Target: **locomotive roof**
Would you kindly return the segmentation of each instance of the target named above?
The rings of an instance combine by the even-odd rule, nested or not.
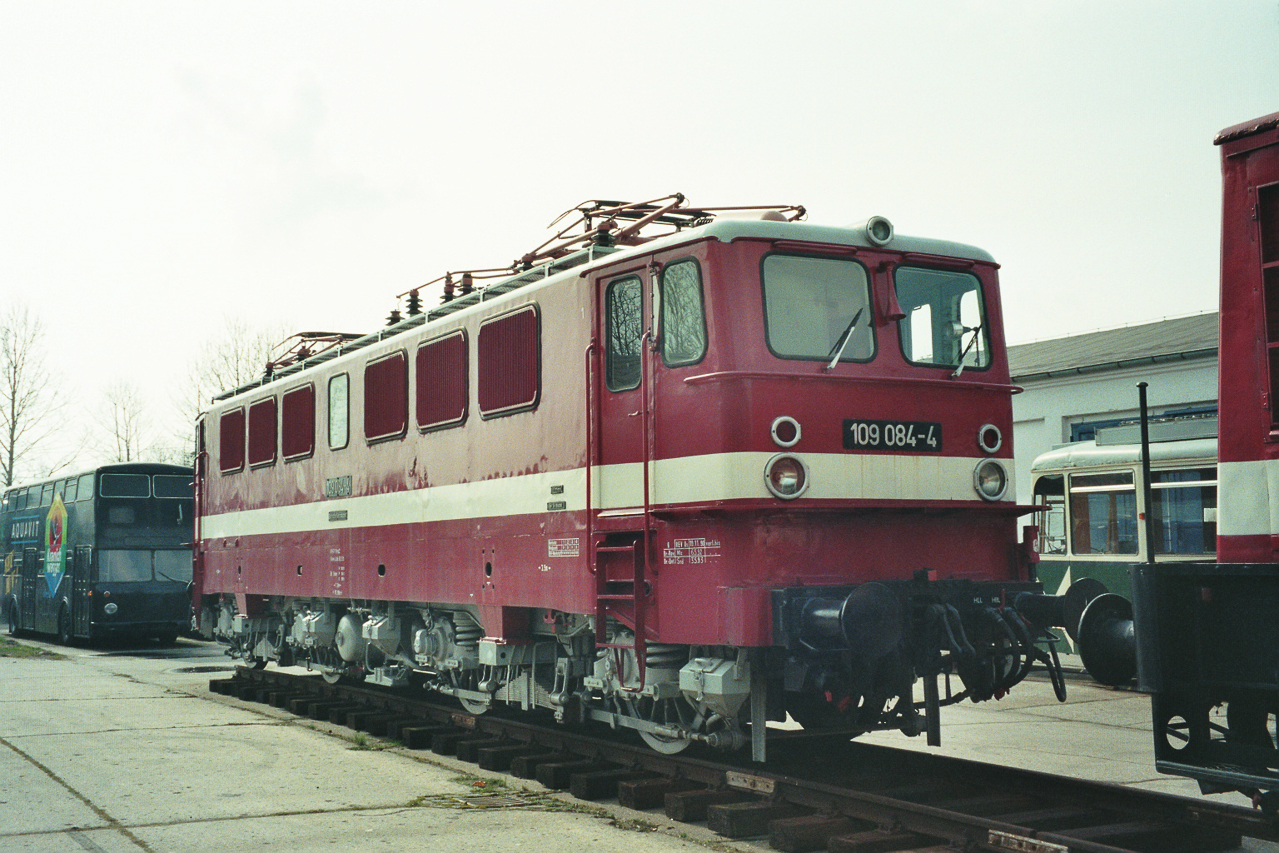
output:
[[[580,267],[576,275],[626,256],[661,251],[682,244],[705,240],[716,240],[727,243],[737,240],[781,241],[855,247],[897,253],[904,255],[953,257],[978,262],[994,264],[996,260],[987,252],[974,246],[952,241],[895,234],[884,245],[877,245],[868,235],[869,221],[842,227],[787,221],[718,218],[708,223],[688,228],[632,246],[590,246],[518,273],[395,324],[288,365],[275,373],[215,396],[214,402],[223,401],[295,374],[307,368],[379,342],[393,336],[526,286],[546,283]]]

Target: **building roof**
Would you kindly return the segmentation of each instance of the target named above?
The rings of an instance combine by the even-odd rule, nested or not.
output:
[[[1182,360],[1216,358],[1218,343],[1218,316],[1216,312],[1202,314],[1010,346],[1007,351],[1013,382]]]

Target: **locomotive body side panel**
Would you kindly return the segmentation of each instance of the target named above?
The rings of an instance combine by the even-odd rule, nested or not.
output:
[[[1218,559],[1222,561],[1279,561],[1279,113],[1223,131],[1218,137],[1222,160],[1223,190],[1221,261],[1219,388],[1220,433],[1219,472],[1221,503],[1219,512]]]

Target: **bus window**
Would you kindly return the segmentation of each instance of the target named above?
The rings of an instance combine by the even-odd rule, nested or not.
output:
[[[78,495],[77,499],[82,501],[91,500],[93,496],[93,474],[80,475],[78,489]]]
[[[1046,475],[1037,480],[1034,487],[1034,504],[1047,504],[1047,509],[1040,512],[1039,526],[1040,530],[1039,554],[1057,555],[1066,553],[1065,509],[1065,475]]]
[[[154,554],[154,570],[156,580],[190,583],[193,576],[193,564],[191,550],[156,550]]]
[[[1074,475],[1070,476],[1070,511],[1072,520],[1071,545],[1074,554],[1138,554],[1136,497],[1132,471],[1100,474]]]
[[[136,504],[120,501],[104,501],[104,512],[102,516],[107,524],[116,525],[135,525],[138,521]]]
[[[148,550],[100,550],[99,555],[99,582],[131,582],[150,581],[152,577],[152,552]]]
[[[1154,545],[1156,553],[1206,555],[1215,553],[1217,493],[1216,474],[1213,468],[1171,471],[1156,471],[1152,473],[1152,499],[1156,538]]]
[[[63,485],[63,499],[64,503],[74,502],[77,498],[78,490],[78,478],[72,477],[67,479]]]
[[[52,505],[55,489],[55,483],[50,482],[43,485],[41,490],[39,506],[48,506]]]
[[[146,498],[150,496],[150,488],[149,477],[145,474],[135,474],[103,473],[100,480],[100,497],[125,497]]]
[[[192,477],[186,474],[180,475],[158,474],[152,476],[154,497],[164,499],[191,499],[193,494]]]

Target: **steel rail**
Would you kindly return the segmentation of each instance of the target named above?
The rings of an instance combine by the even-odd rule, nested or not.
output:
[[[825,831],[837,838],[878,831],[879,850],[920,849],[932,844],[958,849],[1036,853],[1120,853],[1124,851],[1202,851],[1234,849],[1242,837],[1279,841],[1279,824],[1261,812],[1234,805],[851,741],[845,737],[781,731],[769,733],[771,762],[763,766],[694,749],[670,756],[590,731],[492,712],[477,716],[448,705],[385,689],[324,682],[319,676],[241,668],[230,678],[210,680],[211,691],[303,711],[335,709],[334,722],[350,719],[355,728],[371,719],[390,725],[389,736],[416,731],[414,725],[454,731],[443,736],[444,749],[474,762],[477,748],[502,744],[509,751],[542,752],[540,760],[584,774],[612,765],[614,778],[641,777],[651,786],[662,779],[677,781],[676,790],[694,785],[740,801],[735,805],[711,806],[711,827],[735,836],[754,823],[724,819],[717,827],[714,815],[747,816],[753,810],[765,820],[775,847],[797,850],[787,833],[818,837],[820,846],[801,846],[807,850],[826,849]],[[862,849],[830,840],[830,850]]]

